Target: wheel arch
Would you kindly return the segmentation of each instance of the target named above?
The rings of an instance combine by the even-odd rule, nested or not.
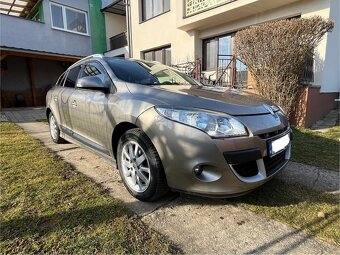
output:
[[[120,122],[114,129],[112,135],[111,142],[113,155],[117,163],[117,152],[118,144],[119,140],[124,133],[130,129],[139,128],[138,126],[130,122]]]
[[[49,122],[49,116],[52,111],[51,110],[48,106],[46,109],[46,117]]]

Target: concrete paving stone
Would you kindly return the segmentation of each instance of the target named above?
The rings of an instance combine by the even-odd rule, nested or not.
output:
[[[13,115],[17,117],[22,117],[20,116],[24,115],[19,112],[12,112]]]
[[[36,109],[32,108],[28,108],[27,110],[19,109],[4,110],[2,113],[3,114],[6,116],[9,121],[18,122],[29,122],[37,120],[46,119],[45,113],[45,109],[39,109],[41,108]]]
[[[18,122],[18,119],[12,115],[13,116],[8,116],[9,121],[16,122]]]
[[[339,122],[340,116],[339,112],[339,108],[338,108],[329,112],[323,119],[316,122],[316,123],[310,128],[316,131],[325,132],[329,130],[329,128],[336,126]]]
[[[0,120],[1,122],[5,121],[9,121],[9,120],[5,113],[1,112],[0,113]]]

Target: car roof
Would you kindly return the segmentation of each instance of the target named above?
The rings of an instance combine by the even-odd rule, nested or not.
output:
[[[95,55],[91,55],[84,58],[71,65],[69,68],[70,69],[77,66],[81,65],[81,64],[90,60],[99,60],[99,62],[100,62],[104,60],[106,61],[108,59],[118,59],[122,60],[127,61],[141,62],[147,64],[155,64],[160,62],[154,61],[150,61],[138,59],[130,58],[111,57],[108,57],[101,54],[93,54]]]

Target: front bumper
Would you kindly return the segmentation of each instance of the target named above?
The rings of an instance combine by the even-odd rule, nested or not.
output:
[[[202,131],[167,119],[161,116],[152,108],[142,114],[137,120],[137,124],[149,137],[153,143],[162,161],[167,179],[169,187],[175,190],[207,196],[214,197],[224,197],[241,195],[253,190],[260,186],[269,180],[286,166],[290,158],[290,145],[283,151],[273,157],[268,157],[267,146],[267,141],[291,132],[286,123],[281,123],[275,128],[263,128],[264,131],[270,130],[271,132],[265,132],[262,136],[260,130],[256,130],[256,136],[252,133],[247,137],[242,137],[213,139]],[[203,171],[198,175],[194,173],[197,167]],[[250,122],[252,117],[250,115],[248,120]],[[243,119],[243,122],[248,121]]]

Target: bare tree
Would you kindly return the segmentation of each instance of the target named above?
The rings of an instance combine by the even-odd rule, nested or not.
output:
[[[322,18],[318,16],[308,18],[299,18],[287,20],[281,20],[252,26],[237,33],[235,39],[236,51],[238,55],[247,66],[255,81],[254,87],[260,95],[278,104],[283,108],[289,117],[293,117],[295,107],[299,91],[298,87],[299,83],[299,77],[302,75],[305,65],[307,59],[312,57],[314,53],[314,49],[320,42],[325,33],[331,30],[334,26],[334,22]]]

